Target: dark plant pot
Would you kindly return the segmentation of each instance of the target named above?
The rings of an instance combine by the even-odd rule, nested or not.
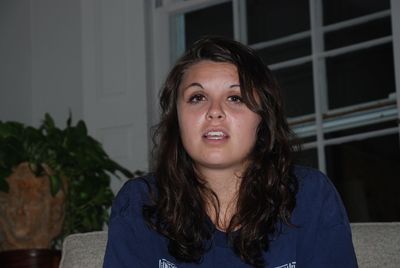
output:
[[[61,257],[61,250],[41,249],[27,249],[25,250],[11,250],[0,252],[0,263],[2,268],[58,268]]]

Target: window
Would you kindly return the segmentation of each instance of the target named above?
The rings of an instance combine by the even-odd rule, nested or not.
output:
[[[166,16],[163,25],[156,22],[155,36],[161,36],[164,30],[172,34],[157,40],[169,43],[170,59],[165,66],[170,65],[187,46],[204,34],[216,34],[232,37],[254,48],[274,72],[282,86],[290,125],[304,143],[304,150],[296,156],[299,162],[316,167],[327,173],[337,187],[342,196],[352,221],[389,221],[400,220],[400,203],[391,197],[400,195],[400,159],[399,131],[400,113],[400,3],[394,0],[300,0],[296,1],[248,0],[169,0],[154,9]]]

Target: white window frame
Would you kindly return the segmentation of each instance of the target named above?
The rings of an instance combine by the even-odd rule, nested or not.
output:
[[[332,145],[386,135],[400,133],[400,8],[400,1],[390,0],[391,9],[324,26],[322,22],[322,0],[309,0],[310,22],[310,30],[269,41],[250,45],[255,49],[259,49],[311,37],[312,50],[310,55],[270,65],[269,67],[273,70],[296,66],[306,63],[312,63],[313,73],[314,103],[315,113],[308,115],[293,118],[289,118],[289,122],[299,137],[316,137],[315,141],[304,144],[304,149],[316,148],[318,153],[318,161],[319,169],[326,173],[325,146]],[[396,89],[395,94],[385,99],[353,105],[342,108],[328,110],[327,97],[327,81],[325,69],[325,62],[327,58],[387,43],[392,43],[394,60],[395,85]],[[152,48],[153,70],[152,83],[153,97],[157,95],[167,72],[179,53],[183,51],[184,38],[175,31],[179,30],[184,33],[184,26],[182,20],[175,20],[175,26],[171,26],[171,18],[177,15],[228,2],[232,2],[233,16],[234,38],[247,45],[246,9],[245,0],[155,0],[151,10],[152,22]],[[323,38],[325,33],[386,17],[391,17],[392,35],[325,51]],[[398,126],[396,127],[361,133],[330,139],[325,139],[324,134],[345,128],[383,122],[397,119]],[[180,50],[172,50],[173,46]],[[153,118],[154,123],[159,118]]]

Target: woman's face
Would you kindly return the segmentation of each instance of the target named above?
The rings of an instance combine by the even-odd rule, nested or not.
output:
[[[229,63],[221,63],[205,60],[193,65],[186,70],[179,88],[177,103],[178,118],[182,143],[187,152],[193,160],[200,172],[204,169],[230,169],[235,172],[242,172],[249,154],[255,144],[257,128],[261,120],[259,115],[251,111],[242,101],[238,75],[236,66]]]

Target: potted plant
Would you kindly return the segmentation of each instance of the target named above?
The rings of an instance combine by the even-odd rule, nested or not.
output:
[[[76,125],[72,125],[71,115],[67,121],[66,128],[62,129],[58,128],[48,113],[39,128],[27,126],[17,122],[0,122],[0,251],[7,251],[19,249],[47,249],[59,247],[64,237],[73,233],[101,230],[108,219],[108,211],[114,197],[110,187],[110,174],[118,176],[118,171],[127,177],[133,177],[132,173],[109,158],[98,141],[89,135],[84,121],[79,121]]]

